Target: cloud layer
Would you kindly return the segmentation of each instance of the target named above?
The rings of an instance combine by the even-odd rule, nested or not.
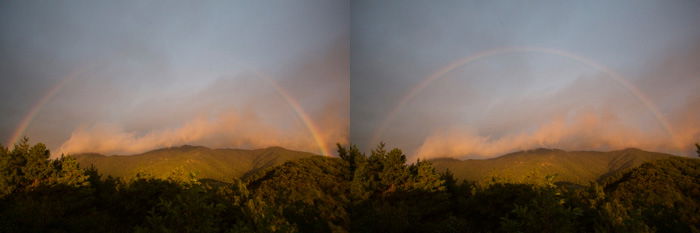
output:
[[[110,2],[9,2],[0,7],[0,97],[0,142],[10,144],[15,131],[35,142],[44,142],[55,154],[61,152],[92,152],[130,154],[170,145],[193,144],[215,147],[237,147],[254,148],[274,145],[318,153],[316,141],[295,111],[303,111],[319,129],[318,136],[328,143],[346,142],[349,93],[348,60],[348,35],[349,5],[342,1],[207,1],[196,3],[175,0],[164,7],[162,3],[138,1]],[[292,108],[284,96],[277,92],[271,82],[282,88],[299,107]],[[44,103],[40,103],[55,86],[67,80],[66,84]],[[28,127],[18,127],[20,122],[29,122]],[[264,73],[268,80],[264,80],[255,73]],[[26,114],[37,108],[36,115]],[[74,73],[80,74],[68,79]]]
[[[331,121],[329,125],[323,125],[320,137],[325,141],[321,142],[315,141],[310,131],[302,126],[292,127],[288,130],[283,130],[264,121],[258,116],[251,114],[242,114],[236,111],[230,111],[214,116],[199,116],[175,128],[148,131],[144,134],[138,134],[134,132],[130,132],[117,125],[105,124],[99,124],[88,127],[80,128],[73,132],[69,140],[64,143],[59,149],[60,153],[94,152],[108,154],[133,154],[164,147],[178,146],[186,144],[203,145],[214,147],[251,148],[261,148],[273,146],[280,146],[292,149],[321,153],[319,143],[324,143],[323,146],[327,146],[331,143],[339,142],[346,143],[342,128],[343,124]]]
[[[622,120],[611,113],[599,112],[588,112],[574,115],[573,117],[556,117],[530,131],[506,135],[502,137],[494,138],[479,135],[475,130],[455,128],[435,133],[426,138],[425,142],[417,150],[416,155],[421,158],[451,157],[460,158],[468,157],[475,158],[489,158],[516,151],[543,147],[548,148],[557,148],[569,150],[614,150],[628,148],[639,148],[654,151],[663,151],[680,154],[687,154],[693,150],[695,141],[700,135],[700,124],[683,124],[684,128],[677,127],[673,136],[663,133],[646,133],[628,125]],[[687,118],[698,115],[699,110],[685,112],[682,117]]]
[[[584,2],[561,4],[546,2],[523,2],[519,3],[485,2],[477,4],[471,1],[447,2],[353,0],[352,32],[351,103],[351,141],[367,152],[380,140],[400,148],[413,157],[454,157],[473,156],[490,157],[518,150],[545,147],[579,150],[602,150],[632,147],[686,155],[694,154],[690,147],[700,140],[698,133],[698,114],[687,109],[699,107],[690,103],[699,99],[695,94],[700,87],[700,27],[693,27],[700,19],[698,2],[687,1],[675,4],[659,4],[649,1]],[[457,61],[489,51],[513,47],[539,48],[571,54],[582,59],[575,59],[570,56],[527,52],[485,56],[456,68],[420,91],[387,122],[386,117],[408,92],[436,72]],[[665,118],[676,136],[672,139],[656,118]],[[624,79],[625,85],[606,76],[604,70],[612,70]],[[376,128],[386,128],[384,132],[376,133]]]

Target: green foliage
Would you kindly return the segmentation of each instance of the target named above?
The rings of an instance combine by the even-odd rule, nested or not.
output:
[[[349,186],[347,178],[348,168],[341,160],[317,156],[305,159],[285,163],[276,169],[269,171],[262,177],[252,182],[249,187],[255,192],[255,196],[276,207],[275,213],[286,218],[292,226],[302,232],[336,232],[347,227],[349,223],[348,213],[345,209],[349,200],[347,195]]]
[[[585,185],[602,177],[624,172],[645,162],[668,158],[673,156],[668,154],[649,152],[636,149],[629,149],[606,152],[582,151],[567,151],[552,149],[538,149],[508,154],[497,158],[478,160],[461,160],[444,158],[431,160],[439,171],[449,170],[454,172],[456,178],[483,183],[488,183],[494,179],[505,182],[516,183],[541,184],[545,182],[542,178],[548,175],[557,175],[555,182],[565,182],[580,185]]]
[[[146,214],[144,221],[141,225],[135,227],[135,232],[203,232],[225,232],[225,229],[234,228],[225,219],[232,223],[241,222],[242,215],[227,216],[232,218],[225,218],[227,210],[241,208],[235,203],[227,203],[226,200],[231,198],[214,191],[211,187],[203,185],[196,180],[189,179],[194,176],[188,175],[184,181],[181,174],[175,173],[172,177],[168,179],[168,183],[178,187],[168,196],[161,196]]]
[[[638,168],[617,177],[612,177],[604,181],[606,191],[612,199],[619,202],[624,208],[634,211],[650,226],[661,232],[700,232],[700,207],[700,160],[676,157],[644,164]]]
[[[406,157],[401,150],[396,149],[386,152],[383,142],[367,157],[351,146],[349,150],[340,149],[339,151],[349,168],[353,168],[350,195],[351,199],[350,212],[351,219],[350,230],[354,232],[403,232],[411,230],[424,232],[436,227],[429,223],[438,223],[432,218],[441,219],[441,216],[449,217],[448,212],[448,195],[445,191],[444,181],[428,161],[421,161],[407,166]],[[455,219],[445,218],[449,220]]]
[[[55,160],[49,160],[50,153],[44,144],[39,143],[32,146],[29,144],[29,140],[25,137],[16,144],[12,150],[3,147],[0,151],[0,197],[8,195],[17,192],[32,190],[41,186],[64,185],[74,187],[79,187],[86,186],[88,177],[83,170],[80,169],[78,164],[74,158],[63,156]]]
[[[0,216],[7,216],[0,219],[0,232],[21,232],[25,230],[31,232],[36,232],[47,227],[63,222],[71,225],[71,227],[56,227],[56,231],[60,232],[72,228],[82,228],[92,223],[84,222],[82,217],[92,215],[90,202],[91,202],[93,190],[89,187],[89,175],[86,170],[80,168],[74,158],[62,156],[54,160],[49,159],[50,153],[42,143],[30,145],[28,138],[24,138],[11,150],[3,147],[0,151],[0,188]],[[81,212],[81,217],[64,215]]]
[[[437,172],[430,162],[418,160],[415,164],[411,164],[408,168],[409,172],[409,179],[406,185],[412,189],[430,192],[444,191],[445,180],[442,179],[442,175]]]
[[[25,138],[12,149],[0,147],[0,232],[537,232],[700,232],[700,160],[673,157],[643,164],[633,169],[629,161],[630,152],[609,163],[613,166],[628,168],[585,185],[563,184],[558,176],[532,173],[529,182],[512,182],[506,177],[494,178],[487,182],[460,181],[450,170],[439,171],[428,161],[419,160],[408,164],[405,156],[400,149],[386,150],[382,143],[367,156],[354,146],[338,148],[340,158],[315,156],[289,160],[277,166],[264,166],[240,180],[233,176],[226,182],[199,178],[186,166],[174,167],[167,176],[151,175],[152,170],[142,169],[129,178],[115,178],[101,175],[96,167],[81,168],[73,157],[67,156],[49,160],[49,153],[43,144],[30,145]]]
[[[573,232],[580,228],[578,225],[578,219],[582,214],[582,210],[576,207],[571,206],[567,203],[567,199],[562,196],[560,190],[554,186],[530,186],[530,192],[533,192],[533,198],[522,203],[516,203],[510,213],[505,216],[501,217],[501,230],[504,232]]]
[[[54,172],[52,172],[48,178],[48,182],[52,184],[59,184],[77,188],[80,187],[85,187],[89,185],[89,177],[86,173],[86,171],[80,168],[78,163],[73,157],[67,156],[62,156],[55,160],[48,162]]]
[[[174,169],[181,169],[184,173],[195,172],[199,178],[213,179],[231,183],[236,178],[242,178],[289,161],[314,156],[312,153],[293,151],[278,147],[272,147],[253,150],[231,149],[211,149],[199,146],[186,146],[159,149],[135,155],[125,156],[114,155],[110,156],[89,153],[72,155],[84,166],[94,166],[105,175],[109,175],[128,179],[134,177],[138,174],[149,174],[157,178],[166,179]]]

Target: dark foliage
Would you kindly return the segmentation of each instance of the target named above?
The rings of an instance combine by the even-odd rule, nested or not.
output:
[[[408,164],[405,155],[398,149],[386,150],[383,143],[367,156],[354,146],[337,148],[341,158],[311,157],[292,161],[251,174],[243,181],[235,179],[232,183],[197,178],[183,169],[177,169],[165,180],[145,173],[129,179],[102,177],[95,168],[80,168],[72,157],[49,159],[49,152],[43,144],[30,145],[26,138],[11,149],[0,147],[0,232],[700,232],[700,161],[696,159],[673,158],[654,161],[625,172],[606,177],[602,181],[585,186],[554,184],[554,176],[545,176],[540,184],[516,184],[496,181],[474,183],[459,181],[448,171],[439,174],[427,160]]]

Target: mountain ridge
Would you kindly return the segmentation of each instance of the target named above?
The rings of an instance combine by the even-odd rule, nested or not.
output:
[[[598,151],[567,151],[559,149],[537,148],[537,149],[514,152],[488,159],[467,159],[463,160],[452,158],[436,158],[430,160],[437,169],[442,171],[449,170],[459,179],[480,182],[488,182],[494,180],[522,183],[537,183],[543,181],[547,175],[556,175],[555,181],[585,184],[638,166],[645,162],[671,157],[676,155],[654,152],[650,152],[635,148],[629,148],[604,152]]]
[[[194,172],[198,178],[205,178],[223,181],[230,181],[235,178],[240,178],[259,170],[278,165],[284,162],[318,155],[312,153],[290,150],[280,147],[270,147],[258,149],[237,149],[229,148],[213,149],[201,146],[182,145],[184,146],[161,148],[138,154],[128,155],[105,155],[97,153],[83,153],[71,155],[83,166],[95,166],[101,174],[117,177],[132,177],[139,173],[149,174],[159,178],[164,178],[170,175],[175,169],[180,168],[188,172]]]
[[[630,148],[605,152],[595,151],[568,151],[551,148],[538,148],[509,153],[489,159],[473,159],[437,158],[429,160],[438,171],[450,170],[457,179],[477,182],[504,181],[519,183],[540,183],[549,175],[556,175],[554,181],[578,184],[586,184],[638,166],[645,162],[671,157],[675,155]],[[257,149],[245,149],[225,148],[213,149],[202,146],[182,145],[184,146],[161,148],[134,155],[104,155],[96,153],[85,153],[73,155],[82,166],[95,166],[102,174],[117,177],[132,177],[139,173],[150,174],[160,178],[165,178],[177,168],[181,168],[187,172],[194,172],[198,178],[213,179],[226,182],[231,181],[235,178],[243,178],[262,170],[280,165],[286,162],[319,155],[311,153],[290,150],[276,146]]]

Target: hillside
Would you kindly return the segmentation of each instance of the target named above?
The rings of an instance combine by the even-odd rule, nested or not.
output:
[[[224,181],[229,181],[233,178],[241,177],[259,170],[278,165],[291,160],[314,156],[316,154],[289,150],[279,147],[273,147],[252,150],[234,149],[214,149],[198,146],[189,146],[185,146],[159,149],[139,154],[126,156],[122,155],[107,156],[93,153],[71,155],[84,167],[94,165],[101,174],[119,177],[131,177],[142,171],[160,178],[167,177],[175,168],[181,168],[186,171],[192,171],[196,173],[198,178],[206,178]]]
[[[510,182],[521,183],[536,183],[544,180],[544,176],[556,174],[555,181],[564,181],[579,184],[585,184],[598,179],[602,176],[606,176],[638,166],[645,162],[671,157],[673,155],[646,151],[635,149],[629,149],[606,152],[584,151],[566,151],[554,149],[537,149],[507,154],[496,158],[481,160],[470,159],[462,160],[447,158],[435,159],[431,161],[438,170],[448,169],[459,179],[484,182],[493,179]]]
[[[581,232],[699,232],[700,216],[700,159],[679,157],[635,150],[608,152],[585,152],[608,158],[608,164],[617,170],[599,182],[585,185],[542,185],[502,182],[485,185],[467,182],[457,183],[452,177],[441,174],[427,161],[408,164],[405,156],[400,149],[385,150],[381,148],[366,156],[355,147],[339,148],[337,157],[312,156],[289,161],[277,166],[268,166],[241,181],[215,185],[179,176],[167,178],[137,177],[131,180],[108,179],[78,166],[74,157],[49,158],[49,152],[43,144],[31,146],[25,141],[11,150],[0,147],[0,232],[290,232]],[[214,150],[206,148],[186,146],[159,150],[130,157],[142,162],[157,161],[181,157],[206,160],[208,164],[216,164],[217,160],[206,156],[218,152],[224,154],[237,151],[247,158],[256,158],[264,164],[274,164],[282,161],[276,154],[290,152],[279,147],[256,150]],[[554,150],[535,150],[510,154],[494,160],[537,159],[544,156],[549,163],[577,162],[580,157],[596,155]],[[122,160],[125,156],[107,157],[96,155],[80,155],[85,158]],[[108,163],[114,169],[123,164],[133,167],[133,163]],[[647,162],[633,168],[640,160],[667,157]],[[595,168],[592,162],[577,166]],[[525,164],[513,165],[525,170]]]
[[[637,209],[640,214],[639,218],[653,227],[659,232],[700,232],[700,215],[697,214],[700,209],[700,160],[678,157],[668,159],[658,160],[644,164],[627,172],[605,178],[601,183],[608,198],[616,201],[626,209]]]

